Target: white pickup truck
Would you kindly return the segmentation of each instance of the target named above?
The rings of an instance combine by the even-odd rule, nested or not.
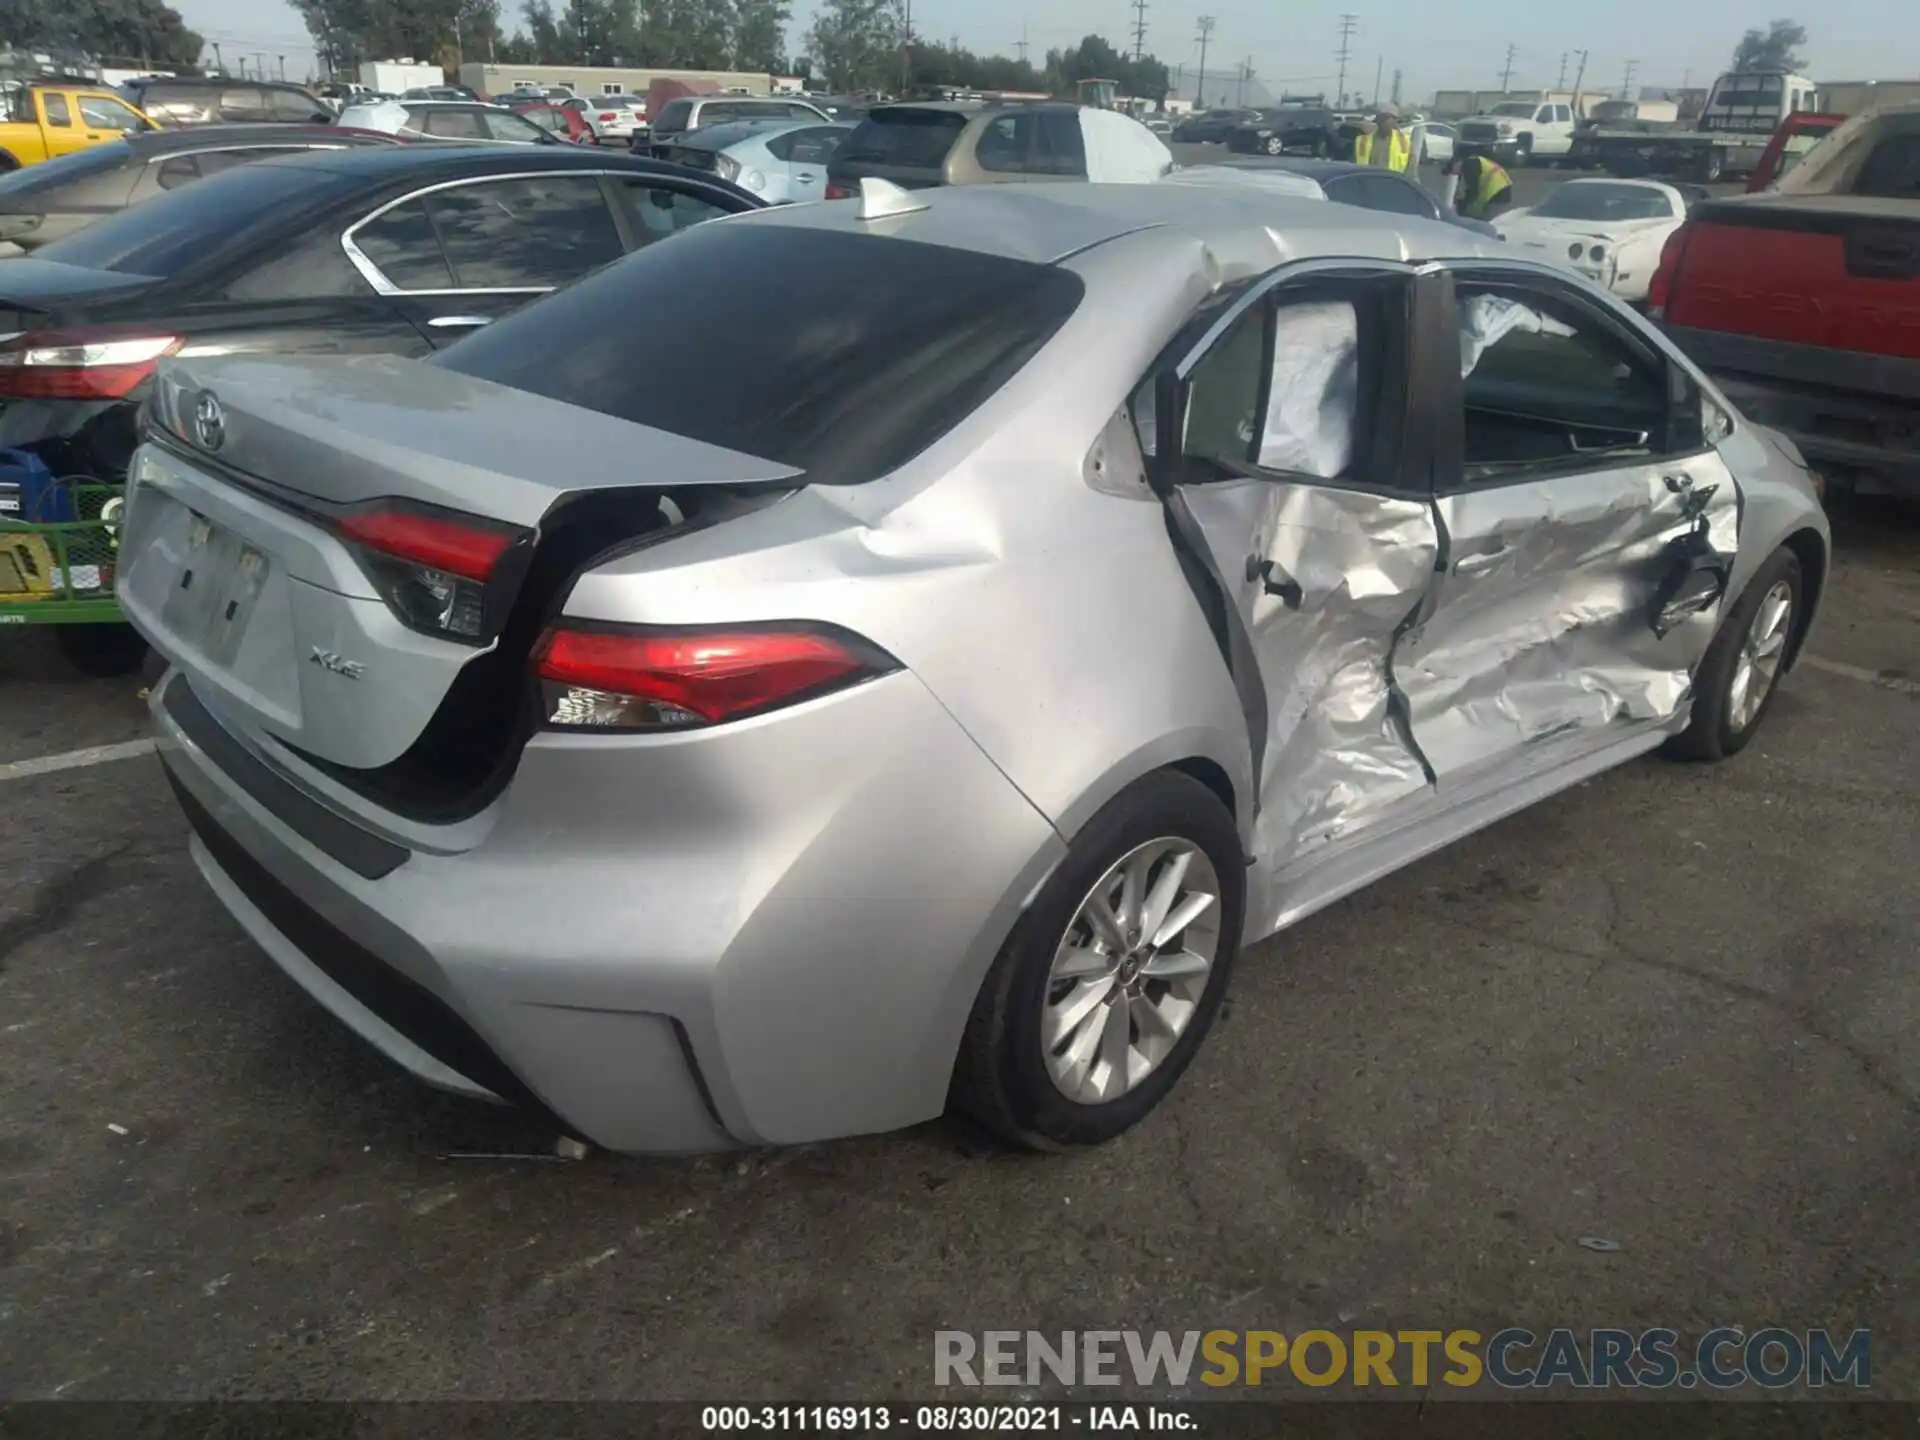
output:
[[[1577,115],[1573,106],[1559,101],[1542,100],[1538,101],[1504,101],[1493,106],[1486,113],[1461,121],[1457,130],[1457,149],[1461,154],[1488,154],[1505,164],[1518,165],[1565,159],[1572,150]]]

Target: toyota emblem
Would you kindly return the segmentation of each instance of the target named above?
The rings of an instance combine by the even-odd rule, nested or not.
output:
[[[226,438],[224,412],[216,396],[211,391],[202,391],[197,398],[194,409],[194,428],[196,439],[201,447],[209,451],[219,450]]]

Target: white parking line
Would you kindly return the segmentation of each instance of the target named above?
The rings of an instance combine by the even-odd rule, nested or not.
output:
[[[89,747],[73,751],[0,764],[0,783],[124,760],[145,755],[154,751],[154,740],[147,738],[113,744]]]
[[[1805,655],[1802,660],[1810,667],[1828,673],[1860,681],[1898,693],[1920,696],[1920,681],[1883,674],[1868,668],[1826,659],[1815,655]]]

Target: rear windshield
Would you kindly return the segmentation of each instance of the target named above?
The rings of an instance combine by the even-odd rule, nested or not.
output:
[[[90,147],[0,176],[0,208],[9,208],[8,202],[61,189],[87,178],[117,170],[127,165],[131,157],[131,147],[122,140]]]
[[[876,164],[928,169],[940,168],[969,117],[957,112],[917,110],[890,110],[872,114],[855,129],[834,157],[837,162]]]
[[[324,169],[294,161],[256,161],[177,189],[104,219],[76,235],[40,249],[37,257],[89,268],[163,278],[182,273],[194,262],[232,253],[270,235],[296,231],[287,221],[332,202],[336,195],[360,182]]]
[[[1059,268],[885,237],[750,223],[703,227],[655,244],[454,345],[428,363],[794,467],[822,484],[864,483],[902,465],[966,417],[1034,356],[1074,311],[1084,291],[1079,276]]]

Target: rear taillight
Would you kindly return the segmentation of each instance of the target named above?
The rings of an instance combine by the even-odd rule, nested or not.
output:
[[[1647,301],[1647,314],[1654,320],[1662,320],[1669,303],[1672,286],[1682,263],[1692,228],[1691,223],[1684,223],[1670,234],[1665,242],[1654,274],[1650,280]]]
[[[152,376],[160,359],[179,348],[183,339],[173,335],[129,332],[119,327],[27,332],[0,345],[0,399],[124,399]]]
[[[523,567],[514,563],[530,550],[531,532],[454,512],[408,502],[382,501],[349,511],[335,522],[336,531],[353,546],[361,565],[397,617],[412,629],[443,638],[479,644],[498,629],[488,604],[503,577],[517,581]]]
[[[550,629],[535,651],[535,672],[542,686],[546,724],[567,729],[674,730],[713,725],[820,696],[898,668],[896,660],[860,637],[834,627],[792,624],[690,630],[643,627],[583,627],[576,624]]]
[[[598,115],[598,120],[603,123],[616,121],[618,117],[616,112],[600,112]]]
[[[848,186],[837,182],[829,181],[825,190],[824,198],[828,200],[850,199],[857,198],[858,192],[857,188]]]

